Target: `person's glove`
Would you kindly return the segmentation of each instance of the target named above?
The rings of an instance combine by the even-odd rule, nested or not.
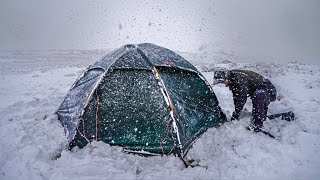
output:
[[[239,114],[235,112],[232,113],[231,121],[238,120],[239,116]]]

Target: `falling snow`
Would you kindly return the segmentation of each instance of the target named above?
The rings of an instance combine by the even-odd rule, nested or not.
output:
[[[240,121],[227,122],[217,129],[212,127],[197,141],[187,155],[189,159],[194,159],[197,166],[193,168],[185,168],[182,162],[174,156],[154,157],[147,158],[123,153],[120,148],[110,146],[101,142],[96,142],[81,149],[66,150],[67,141],[63,128],[54,113],[57,109],[74,81],[89,64],[97,60],[103,53],[96,51],[37,51],[25,52],[21,51],[17,53],[1,52],[0,67],[1,78],[0,95],[1,99],[0,108],[0,179],[26,179],[41,180],[48,179],[52,180],[59,179],[258,179],[318,179],[320,166],[320,146],[319,140],[320,136],[320,103],[319,99],[320,85],[320,67],[316,65],[307,65],[296,62],[287,64],[267,63],[252,63],[248,64],[230,63],[222,63],[224,59],[219,62],[195,59],[192,53],[181,54],[195,64],[209,82],[212,82],[213,70],[221,68],[240,68],[254,70],[271,80],[277,88],[280,99],[270,104],[269,113],[275,113],[293,110],[298,118],[293,122],[286,122],[279,120],[265,122],[265,128],[275,135],[277,139],[272,139],[260,133],[254,134],[244,129],[249,124],[251,105],[250,101],[246,104]],[[222,108],[229,118],[234,108],[231,93],[226,87],[220,85],[213,87]]]

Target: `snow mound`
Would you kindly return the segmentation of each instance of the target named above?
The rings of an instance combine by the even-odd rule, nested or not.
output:
[[[63,129],[55,114],[66,93],[81,71],[98,58],[102,52],[56,51],[34,51],[27,53],[21,52],[7,53],[0,58],[1,75],[0,80],[0,179],[30,179],[35,180],[78,179],[258,179],[317,179],[320,175],[320,111],[320,66],[302,64],[298,62],[293,62],[288,64],[262,63],[239,64],[227,61],[216,64],[200,61],[196,63],[197,67],[211,83],[214,70],[221,68],[237,68],[248,69],[258,72],[271,80],[276,86],[280,96],[279,100],[270,104],[269,109],[270,114],[293,110],[296,115],[296,121],[288,122],[279,119],[265,121],[265,128],[277,138],[272,139],[261,133],[253,133],[244,129],[249,124],[252,105],[249,99],[239,121],[228,122],[217,129],[211,128],[197,141],[187,155],[189,159],[194,159],[197,165],[193,168],[185,168],[179,158],[173,156],[155,157],[144,157],[123,153],[120,147],[113,147],[101,142],[96,142],[81,149],[66,150],[67,142]],[[222,107],[229,119],[234,107],[231,93],[225,86],[220,85],[213,87]]]

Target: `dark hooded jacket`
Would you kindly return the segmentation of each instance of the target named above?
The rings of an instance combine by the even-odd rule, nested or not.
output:
[[[274,86],[270,81],[259,74],[252,71],[246,70],[232,70],[228,72],[228,78],[227,78],[230,82],[228,85],[233,94],[233,98],[235,107],[235,111],[233,115],[234,118],[238,119],[240,113],[247,100],[248,95],[251,99],[253,94],[256,90],[260,89],[263,89],[267,91],[270,96],[270,101],[275,101],[277,92],[276,93],[276,89]]]

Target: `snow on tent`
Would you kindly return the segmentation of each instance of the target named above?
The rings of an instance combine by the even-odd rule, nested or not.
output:
[[[57,112],[59,119],[65,128],[66,135],[70,143],[70,148],[77,146],[81,148],[93,141],[102,141],[111,145],[122,146],[125,151],[131,152],[155,154],[167,154],[174,153],[180,155],[185,155],[194,141],[204,133],[209,127],[216,127],[225,121],[225,116],[218,105],[218,101],[211,87],[196,68],[179,55],[165,48],[152,44],[141,44],[137,45],[126,45],[108,54],[98,61],[88,67],[71,88]]]

